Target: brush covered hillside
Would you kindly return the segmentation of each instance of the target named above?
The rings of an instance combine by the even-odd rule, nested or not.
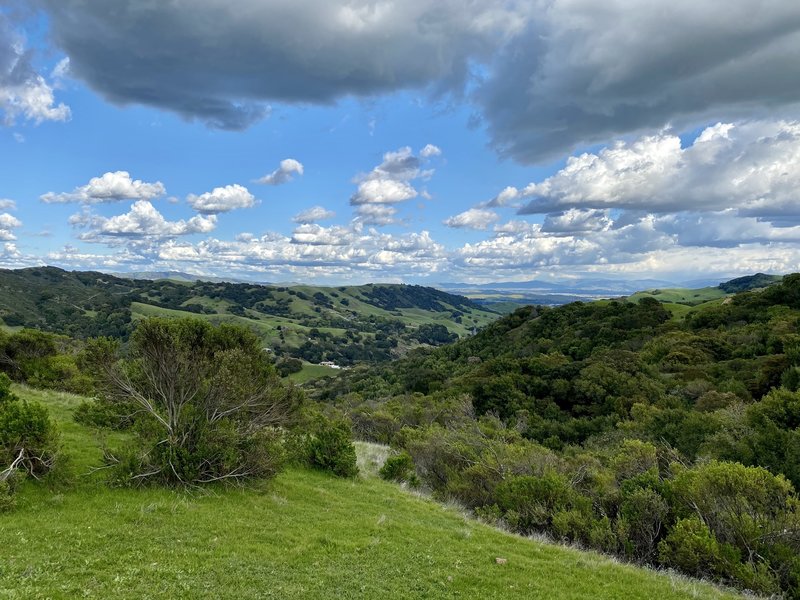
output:
[[[126,339],[138,319],[155,316],[179,317],[193,315],[215,324],[226,323],[243,325],[254,332],[276,355],[301,359],[311,363],[330,361],[346,366],[359,362],[376,362],[388,360],[420,345],[442,345],[466,335],[496,319],[498,314],[463,297],[420,286],[378,284],[330,288],[309,286],[273,287],[251,284],[201,281],[141,280],[122,278],[96,272],[69,272],[52,267],[0,271],[0,317],[7,327],[39,329],[79,338],[108,336]]]
[[[393,364],[351,371],[317,392],[318,399],[348,416],[358,437],[392,445],[406,457],[398,469],[443,498],[455,498],[484,518],[497,520],[522,533],[544,533],[648,564],[663,565],[766,593],[800,597],[800,424],[800,273],[772,285],[693,307],[681,318],[651,296],[632,301],[576,303],[556,308],[525,307],[495,322],[471,338],[441,348],[414,352]]]
[[[101,481],[103,472],[89,472],[102,463],[103,451],[96,430],[74,422],[74,411],[85,401],[78,396],[14,386],[14,392],[24,400],[43,404],[58,424],[73,481],[26,481],[17,492],[17,508],[0,516],[0,597],[12,599],[133,598],[327,598],[404,599],[465,598],[508,599],[551,598],[576,599],[734,599],[738,595],[668,573],[659,574],[614,562],[606,557],[509,535],[465,517],[459,510],[422,499],[364,472],[358,479],[343,479],[307,469],[291,468],[269,483],[242,488],[216,487],[203,493],[159,488],[110,488]],[[101,438],[114,448],[129,443],[129,433],[111,432]]]

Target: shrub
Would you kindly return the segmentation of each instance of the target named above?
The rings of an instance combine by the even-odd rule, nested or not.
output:
[[[133,419],[132,415],[134,411],[133,405],[123,406],[106,402],[90,401],[82,401],[75,410],[73,414],[74,420],[78,423],[88,427],[105,428],[116,430],[124,430],[130,428],[133,423]]]
[[[414,465],[411,456],[406,452],[401,452],[393,456],[389,456],[379,472],[381,478],[391,481],[407,481],[414,476]]]
[[[16,506],[16,499],[14,495],[13,478],[9,477],[8,479],[0,479],[0,513],[12,511]]]
[[[620,508],[617,528],[620,539],[627,555],[641,560],[648,561],[655,555],[657,543],[661,534],[663,525],[669,512],[669,508],[665,499],[654,490],[647,488],[637,488],[626,494]]]
[[[662,564],[676,568],[686,573],[701,577],[718,577],[730,571],[730,566],[739,562],[740,556],[736,549],[727,544],[720,544],[717,539],[706,524],[696,517],[691,517],[679,521],[672,529],[665,539],[660,542],[658,547],[660,560]]]
[[[121,413],[127,407],[134,406],[139,414],[135,429],[137,445],[124,456],[116,458],[119,478],[133,484],[152,482],[173,485],[193,485],[217,481],[239,481],[249,478],[270,477],[276,473],[283,461],[278,429],[291,421],[301,400],[295,388],[282,385],[257,337],[250,330],[228,325],[214,327],[204,320],[190,319],[150,319],[140,322],[132,336],[129,356],[124,359],[107,351],[117,351],[117,346],[107,340],[99,340],[89,346],[84,360],[100,373],[100,402],[111,406],[92,415],[99,418]],[[87,407],[81,414],[88,419],[93,412]]]
[[[324,419],[319,422],[313,435],[309,437],[307,443],[309,463],[312,467],[331,472],[341,477],[352,478],[358,475],[355,447],[352,442],[352,436],[349,426],[344,421],[329,421]]]
[[[510,514],[514,527],[525,533],[540,530],[550,530],[553,516],[560,511],[576,510],[582,512],[589,512],[588,500],[576,492],[564,476],[554,472],[549,472],[542,476],[523,476],[507,479],[497,486],[496,493],[499,505],[507,514],[507,521]],[[569,521],[574,522],[574,515],[569,515]]]
[[[55,425],[50,419],[46,408],[38,404],[20,400],[10,391],[10,380],[7,375],[0,373],[0,470],[13,465],[36,478],[50,471],[55,463],[58,447],[58,433]]]

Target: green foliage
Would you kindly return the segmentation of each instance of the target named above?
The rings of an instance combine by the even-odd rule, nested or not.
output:
[[[16,506],[17,502],[15,497],[12,478],[9,478],[0,480],[0,513],[12,511]]]
[[[92,379],[81,371],[78,365],[78,344],[73,340],[62,336],[35,330],[24,329],[17,332],[0,336],[0,364],[5,372],[14,379],[36,387],[54,389],[86,394],[92,391]]]
[[[505,480],[496,487],[497,503],[504,512],[504,517],[513,528],[527,533],[549,529],[557,515],[564,513],[572,519],[577,518],[581,522],[584,514],[588,513],[588,507],[585,499],[575,492],[566,478],[558,473],[550,472],[540,476],[521,476]],[[562,518],[562,528],[565,520]]]
[[[358,476],[358,468],[356,462],[356,454],[349,425],[343,421],[331,421],[323,418],[318,420],[314,431],[307,441],[307,454],[309,463],[312,467],[329,472],[341,477],[352,478]]]
[[[303,364],[301,360],[294,358],[286,358],[276,362],[276,369],[281,377],[286,377],[291,374],[300,372],[303,368]]]
[[[394,455],[389,456],[379,472],[380,477],[386,480],[393,481],[408,481],[415,477],[413,458],[406,452],[404,451]]]
[[[68,272],[51,267],[10,271],[0,270],[0,317],[6,325],[63,334],[78,339],[106,336],[125,341],[131,334],[138,318],[154,316],[184,317],[198,315],[212,323],[236,322],[244,324],[259,336],[263,345],[274,350],[276,354],[317,363],[327,359],[346,366],[361,362],[386,362],[405,349],[423,344],[441,345],[493,320],[497,314],[462,297],[425,287],[383,284],[342,288],[341,296],[327,288],[292,288],[223,282],[128,279],[92,272]],[[86,393],[90,391],[75,384],[69,391]],[[46,373],[45,382],[53,382],[58,390],[58,380]],[[308,336],[312,328],[321,333],[319,337]]]
[[[58,452],[58,431],[46,408],[42,405],[17,398],[10,390],[10,379],[4,374],[0,373],[0,471],[4,470],[12,464],[16,464],[17,469],[38,478],[53,469]]]
[[[677,522],[668,535],[659,545],[659,555],[662,563],[698,577],[715,578],[727,575],[731,570],[732,566],[739,563],[740,555],[732,546],[725,544],[720,544],[707,525],[697,517],[690,517]]]
[[[359,437],[391,444],[410,453],[422,484],[438,498],[453,498],[489,520],[502,520],[518,532],[538,532],[612,552],[649,565],[661,561],[687,571],[763,591],[800,595],[800,528],[795,487],[800,481],[800,273],[760,290],[763,277],[733,283],[749,290],[724,300],[686,307],[684,320],[675,319],[653,296],[630,302],[611,301],[519,309],[469,338],[449,346],[411,353],[393,365],[346,372],[316,396],[343,409]]]
[[[88,419],[111,420],[133,405],[139,414],[135,421],[136,445],[123,455],[109,458],[117,463],[117,480],[133,484],[152,482],[170,485],[189,485],[270,477],[276,474],[283,461],[280,427],[290,423],[302,397],[292,388],[283,386],[257,338],[248,330],[228,325],[216,327],[198,319],[149,319],[140,323],[132,336],[128,356],[123,359],[98,352],[109,343],[101,341],[90,347],[85,360],[102,374],[102,409],[83,409],[81,416]]]

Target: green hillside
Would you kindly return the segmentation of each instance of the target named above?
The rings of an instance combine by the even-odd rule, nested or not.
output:
[[[344,480],[305,470],[289,470],[270,483],[254,488],[219,488],[205,493],[179,492],[162,489],[111,489],[85,473],[100,460],[99,442],[94,433],[70,420],[80,397],[16,387],[17,395],[45,403],[62,426],[64,448],[72,457],[75,484],[48,489],[44,484],[27,482],[19,492],[19,508],[0,517],[0,597],[12,599],[131,598],[497,598],[630,599],[731,598],[738,597],[704,583],[624,565],[597,554],[568,549],[504,533],[464,517],[461,512],[401,491],[400,487],[375,479]],[[109,442],[124,443],[124,436],[116,433]]]
[[[35,328],[81,338],[103,335],[126,338],[137,319],[149,316],[197,316],[217,324],[225,322],[241,324],[254,331],[269,349],[279,355],[301,358],[309,362],[334,361],[342,365],[351,365],[358,362],[382,362],[398,356],[419,345],[440,345],[465,336],[493,321],[498,314],[463,297],[420,286],[376,284],[330,288],[307,286],[288,287],[214,281],[135,280],[94,272],[68,272],[52,267],[0,271],[0,317],[7,328]]]
[[[628,299],[633,302],[637,302],[642,298],[648,297],[653,298],[663,303],[673,305],[680,305],[692,307],[729,297],[737,293],[761,289],[779,283],[783,276],[759,274],[736,278],[713,287],[697,288],[670,288],[645,290],[631,295]],[[686,310],[671,308],[674,314],[683,317],[688,311]]]
[[[651,297],[661,302],[690,305],[696,305],[728,296],[729,294],[716,286],[696,289],[680,288],[655,289],[638,292],[628,297],[631,301],[636,302],[640,299],[646,297]]]
[[[354,369],[316,389],[316,399],[347,414],[359,438],[387,444],[407,453],[416,475],[441,498],[456,498],[465,505],[522,533],[543,532],[651,565],[669,565],[768,594],[782,590],[791,598],[800,598],[800,514],[796,490],[800,487],[800,274],[792,274],[776,284],[693,306],[663,303],[648,295],[633,301],[601,301],[556,307],[526,307],[498,320],[474,336],[448,346],[413,353],[388,365]]]

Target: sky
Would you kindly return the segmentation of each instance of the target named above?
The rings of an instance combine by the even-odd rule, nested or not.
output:
[[[258,281],[328,284],[379,282],[420,283],[652,278],[674,282],[800,271],[800,3],[783,0],[467,0],[103,0],[0,0],[0,268],[44,265],[111,272],[168,270]]]

